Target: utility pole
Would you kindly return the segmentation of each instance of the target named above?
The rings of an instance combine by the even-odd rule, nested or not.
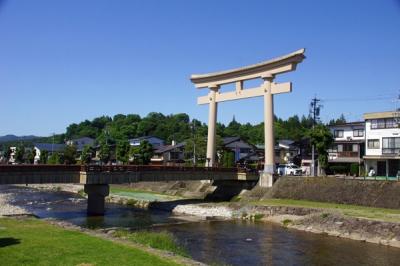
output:
[[[196,142],[195,129],[195,122],[193,118],[192,123],[192,128],[193,144],[193,166],[196,167],[196,145],[195,140]]]
[[[315,126],[319,120],[320,113],[320,109],[322,106],[320,103],[321,100],[317,98],[315,95],[310,104],[310,116],[312,117],[313,121],[312,129],[314,130]],[[311,176],[315,176],[315,145],[312,145],[312,155],[311,172]]]
[[[394,119],[397,124],[398,128],[400,125],[400,105],[399,107],[400,99],[400,91],[399,89],[399,93],[397,97],[396,99],[395,97],[394,103],[395,101],[395,106]]]
[[[53,133],[52,136],[52,155],[54,152],[54,137],[55,133]]]

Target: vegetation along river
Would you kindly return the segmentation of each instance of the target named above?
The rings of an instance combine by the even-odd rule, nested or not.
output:
[[[164,211],[152,210],[145,210],[114,204],[107,204],[107,210],[104,217],[86,217],[86,200],[78,195],[65,192],[48,192],[27,188],[8,187],[0,189],[0,193],[11,192],[16,193],[13,205],[23,206],[28,211],[41,218],[53,218],[66,221],[83,227],[94,228],[119,228],[144,229],[171,232],[182,246],[186,249],[193,259],[215,265],[400,265],[400,249],[321,235],[292,230],[271,223],[243,221],[206,221],[193,217],[177,216]]]

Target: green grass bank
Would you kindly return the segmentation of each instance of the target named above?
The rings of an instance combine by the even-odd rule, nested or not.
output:
[[[16,265],[125,265],[182,265],[166,258],[162,258],[156,255],[132,246],[122,243],[89,235],[81,232],[63,229],[43,221],[31,218],[13,219],[15,218],[0,218],[0,264],[9,266]]]

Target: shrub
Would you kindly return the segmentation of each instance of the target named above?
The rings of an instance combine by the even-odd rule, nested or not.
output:
[[[322,213],[321,216],[323,218],[327,218],[329,215],[329,213]]]
[[[126,205],[135,206],[137,204],[137,200],[133,199],[129,199],[128,201],[127,199]]]
[[[289,225],[291,222],[292,224],[292,220],[288,219],[284,219],[282,222],[282,223],[285,227]]]
[[[332,165],[334,166],[330,166],[330,170],[335,174],[347,174],[349,171],[348,167],[344,165]]]
[[[359,165],[354,163],[350,165],[350,174],[354,176],[358,176],[359,172]]]
[[[263,218],[264,216],[264,214],[258,213],[254,215],[254,220],[259,220]]]

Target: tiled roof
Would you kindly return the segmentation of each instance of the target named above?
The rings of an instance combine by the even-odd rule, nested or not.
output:
[[[175,145],[166,145],[161,147],[154,152],[156,153],[162,153],[178,148],[184,147],[186,143],[184,142],[180,142],[182,143],[179,143]]]
[[[34,146],[35,147],[40,150],[53,151],[60,151],[64,149],[66,145],[65,144],[61,144],[43,143],[35,143]]]
[[[223,145],[226,145],[235,141],[241,140],[240,139],[240,137],[236,137],[238,136],[234,137],[224,137],[223,140]]]

